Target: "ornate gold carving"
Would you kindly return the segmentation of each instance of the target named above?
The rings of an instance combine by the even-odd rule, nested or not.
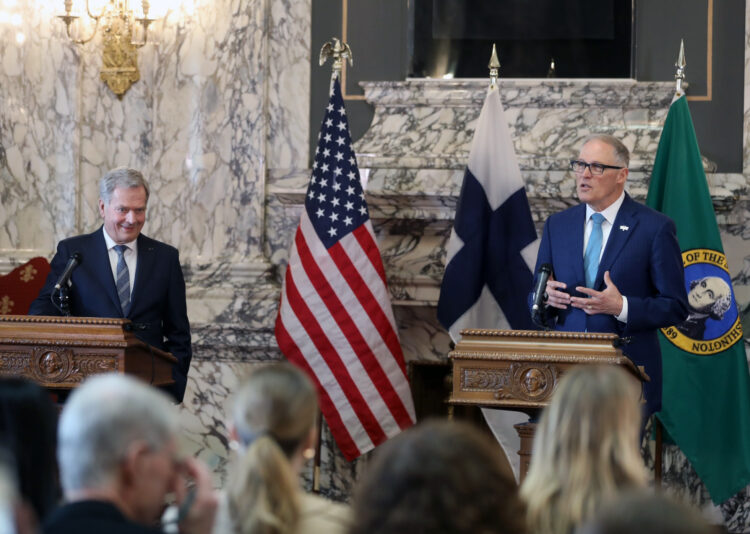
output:
[[[560,374],[558,367],[555,365],[540,365],[533,363],[512,363],[510,370],[512,377],[511,385],[514,396],[521,399],[531,401],[539,401],[546,400],[554,390]]]
[[[20,280],[26,283],[30,281],[35,279],[35,275],[39,273],[31,264],[27,264],[20,272]]]
[[[61,350],[57,348],[35,348],[32,353],[31,362],[31,368],[37,379],[43,382],[64,382],[70,372],[72,365],[72,351],[68,349]]]
[[[111,355],[90,355],[78,356],[74,358],[74,367],[70,378],[71,380],[80,381],[86,377],[95,374],[111,372],[116,371],[116,358]]]
[[[119,348],[128,347],[127,341],[106,342],[102,342],[95,339],[93,340],[76,339],[72,340],[62,340],[46,338],[28,338],[24,339],[18,338],[5,338],[0,335],[0,343],[7,345],[31,345],[39,343],[53,343],[58,346],[73,347],[92,347]]]
[[[461,378],[461,391],[494,391],[502,388],[508,385],[510,378],[508,370],[501,370],[477,368],[463,368]]]
[[[618,338],[617,334],[604,333],[582,332],[541,331],[527,330],[505,330],[483,329],[465,329],[460,332],[463,337],[467,336],[513,338],[523,338],[527,337],[540,338],[563,339],[576,339],[606,341],[613,340]]]
[[[476,359],[490,361],[512,361],[517,360],[541,362],[561,362],[573,364],[584,363],[591,363],[591,355],[571,355],[567,354],[563,355],[523,353],[497,352],[463,351],[452,351],[449,355],[450,359],[457,360],[465,360]],[[613,355],[601,355],[597,356],[597,363],[618,363],[626,358],[613,353]]]
[[[15,303],[10,298],[8,295],[4,295],[0,301],[0,314],[9,314],[11,311]]]
[[[103,325],[108,326],[114,325],[119,326],[129,321],[125,319],[117,318],[74,317],[68,317],[13,315],[14,316],[3,317],[2,321],[5,323],[11,322],[26,323],[43,323],[47,324],[51,323],[72,324]]]
[[[102,68],[100,77],[120,99],[132,84],[139,80],[140,76],[137,64],[137,47],[132,44],[132,29],[129,18],[112,17],[108,20],[109,24],[105,28],[103,34]]]
[[[30,376],[29,366],[30,354],[26,353],[8,352],[0,351],[0,376]]]

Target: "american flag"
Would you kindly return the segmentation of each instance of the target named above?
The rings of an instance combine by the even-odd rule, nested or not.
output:
[[[280,349],[289,360],[306,371],[317,385],[322,412],[341,451],[348,460],[356,458],[414,423],[414,408],[387,288],[384,269],[374,234],[353,150],[339,82],[336,77],[321,129],[313,169],[299,226],[296,232],[283,285],[275,332]]]

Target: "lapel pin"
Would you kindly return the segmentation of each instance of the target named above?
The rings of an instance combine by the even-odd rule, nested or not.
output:
[[[618,228],[622,231],[628,231],[629,229],[629,227],[625,225],[622,225]]]

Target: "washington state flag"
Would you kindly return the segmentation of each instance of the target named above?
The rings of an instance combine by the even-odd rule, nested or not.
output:
[[[663,410],[657,414],[669,435],[684,453],[707,488],[714,503],[721,503],[750,483],[750,384],[739,313],[687,102],[684,95],[672,102],[660,139],[647,199],[649,206],[670,216],[675,221],[682,254],[690,314],[684,323],[663,329],[659,337],[663,361]]]

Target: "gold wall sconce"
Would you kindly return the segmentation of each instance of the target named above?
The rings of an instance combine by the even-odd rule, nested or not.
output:
[[[129,7],[129,0],[107,0],[97,13],[92,13],[88,0],[85,0],[87,16],[94,22],[94,27],[89,36],[82,38],[72,35],[71,25],[81,17],[73,13],[73,0],[64,0],[65,14],[57,16],[65,22],[67,35],[75,44],[84,44],[92,40],[100,27],[102,28],[103,50],[100,77],[120,99],[133,83],[139,80],[140,76],[137,61],[137,50],[145,45],[148,39],[148,27],[156,18],[149,18],[150,4],[148,0],[140,0],[142,16],[137,18],[134,10]],[[142,31],[142,39],[137,41],[133,38],[139,31],[139,26]]]

